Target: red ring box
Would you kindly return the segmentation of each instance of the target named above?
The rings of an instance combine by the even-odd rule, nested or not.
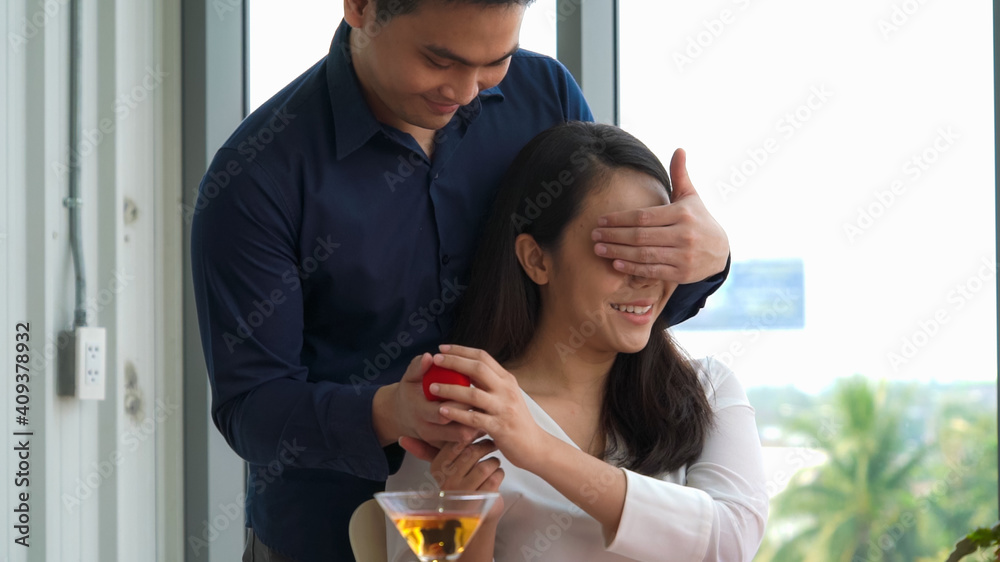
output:
[[[424,395],[430,401],[442,401],[446,400],[431,393],[429,388],[432,383],[449,384],[461,385],[466,387],[470,386],[471,382],[469,377],[455,371],[441,367],[437,365],[432,365],[424,376],[422,383]]]

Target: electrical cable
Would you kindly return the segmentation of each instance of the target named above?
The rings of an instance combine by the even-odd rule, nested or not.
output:
[[[83,249],[81,217],[80,212],[83,202],[80,192],[80,163],[78,154],[74,164],[73,151],[79,140],[80,132],[80,60],[81,56],[80,41],[80,0],[70,0],[69,5],[70,24],[69,59],[70,76],[69,81],[70,88],[69,103],[69,139],[70,143],[69,160],[69,196],[62,202],[69,210],[69,234],[75,272],[75,300],[74,327],[87,326],[87,313],[85,304],[86,288],[86,278]]]

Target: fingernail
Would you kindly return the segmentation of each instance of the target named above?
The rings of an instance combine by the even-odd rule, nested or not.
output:
[[[449,414],[449,409],[446,407],[442,406],[439,410],[442,415],[446,415]]]
[[[445,352],[449,351],[450,350],[452,346],[448,344],[443,344],[439,346],[440,351]]]
[[[598,221],[599,226],[605,226],[608,224],[608,220],[604,217],[600,217],[599,216]]]
[[[625,265],[623,261],[616,260],[613,263],[614,268],[618,270],[623,270],[625,269]]]
[[[602,240],[602,234],[599,230],[596,230],[592,231],[592,238],[594,241],[598,241]]]
[[[597,254],[602,256],[607,254],[607,248],[605,245],[601,244],[597,244],[595,248]]]
[[[438,393],[440,389],[440,385],[436,383],[432,383],[429,388],[432,393],[436,394]]]

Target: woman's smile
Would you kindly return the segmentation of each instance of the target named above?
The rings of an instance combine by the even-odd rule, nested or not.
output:
[[[653,306],[636,307],[631,305],[623,306],[611,304],[611,308],[620,316],[628,321],[638,325],[645,325],[651,323],[656,317],[652,314]]]

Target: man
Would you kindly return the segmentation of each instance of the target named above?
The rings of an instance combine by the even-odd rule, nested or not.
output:
[[[518,50],[518,36],[526,0],[345,0],[345,20],[336,33],[329,55],[249,116],[218,152],[202,183],[192,230],[193,275],[203,344],[212,385],[214,421],[234,450],[249,463],[246,512],[251,533],[245,560],[259,554],[269,560],[353,560],[346,529],[352,510],[383,488],[385,477],[399,468],[403,453],[396,441],[406,435],[434,444],[475,439],[472,429],[445,422],[420,391],[420,378],[429,363],[410,359],[436,347],[448,333],[455,301],[461,297],[482,219],[503,173],[519,149],[537,133],[561,121],[594,119],[576,83],[561,65],[546,57]],[[594,249],[626,273],[695,284],[680,287],[667,310],[674,324],[693,315],[728,273],[728,241],[689,184],[681,152],[672,163],[675,204],[609,218]]]

